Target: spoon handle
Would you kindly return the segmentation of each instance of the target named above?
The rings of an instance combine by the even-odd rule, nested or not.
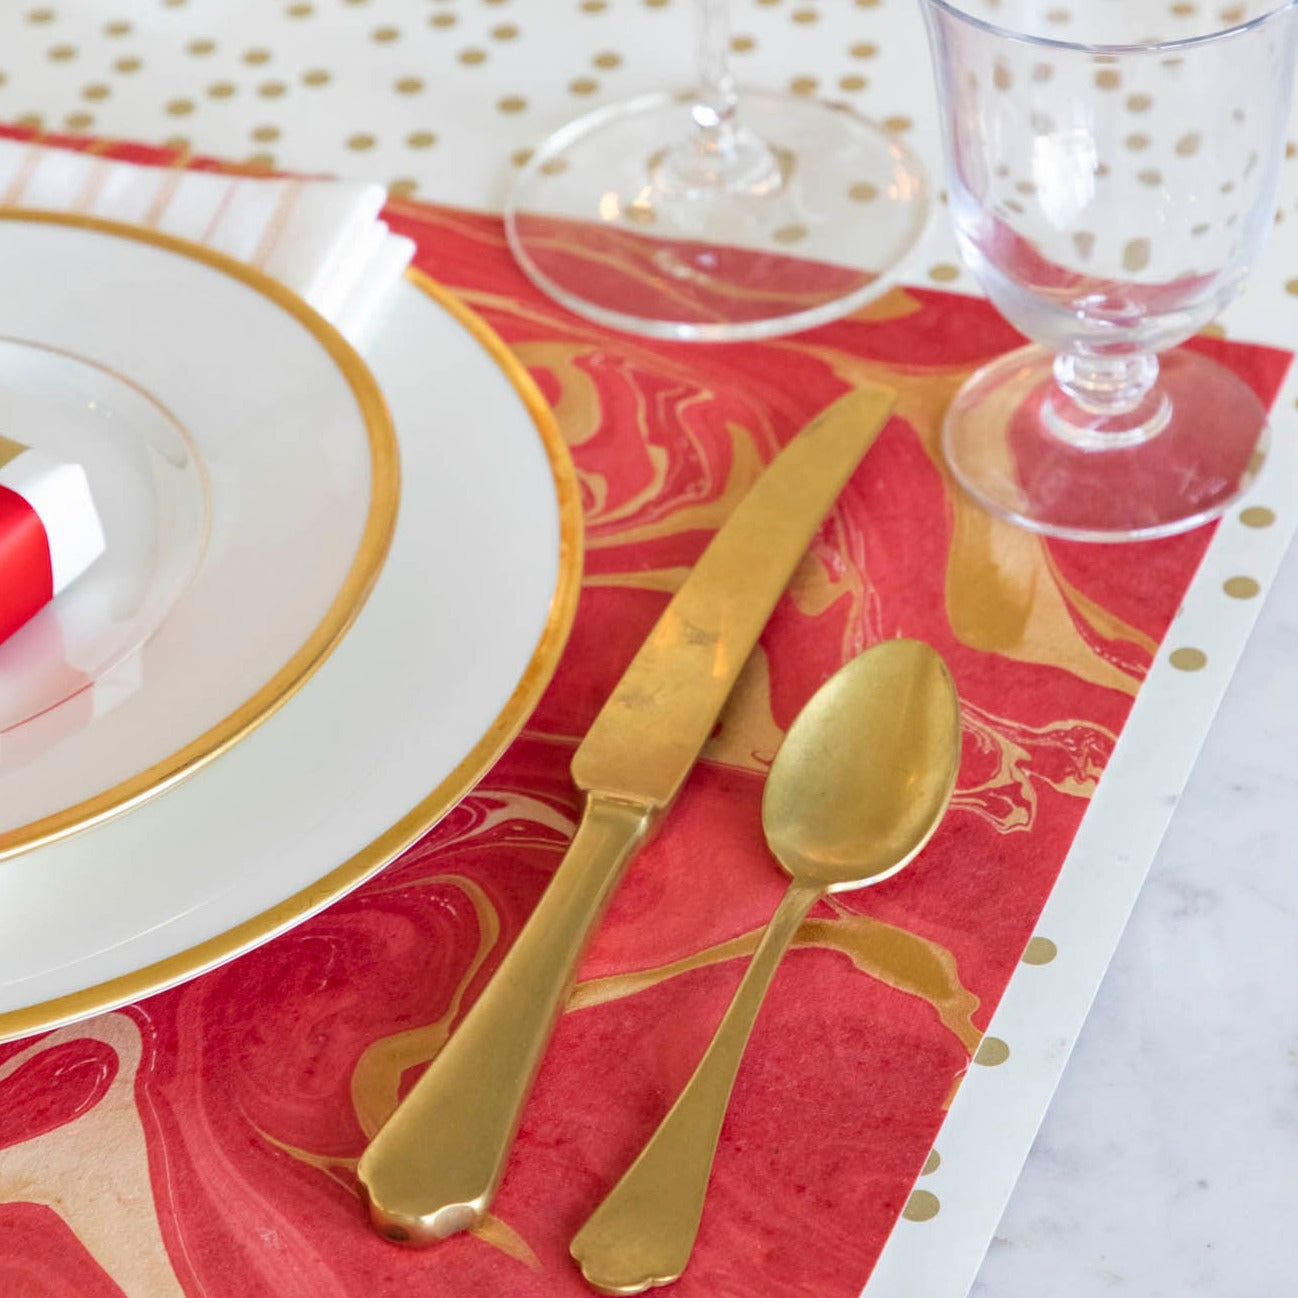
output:
[[[569,1249],[590,1285],[605,1294],[632,1294],[677,1280],[687,1264],[697,1234],[714,1155],[737,1070],[755,1020],[775,970],[811,906],[824,894],[820,886],[794,884],[787,889],[709,1046],[681,1094],[636,1159],[575,1236]]]

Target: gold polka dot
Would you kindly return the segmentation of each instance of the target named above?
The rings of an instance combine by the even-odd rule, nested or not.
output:
[[[1040,966],[1050,963],[1056,958],[1058,949],[1055,943],[1047,937],[1034,936],[1027,944],[1021,958],[1023,963],[1034,966]]]
[[[555,176],[563,173],[567,170],[568,164],[566,160],[562,158],[552,158],[541,164],[539,169],[542,174],[549,176]]]
[[[131,23],[120,20],[105,23],[103,30],[105,34],[110,37],[120,37],[130,34],[133,29]]]
[[[1010,1056],[1010,1049],[1007,1043],[998,1037],[984,1036],[974,1056],[974,1062],[982,1066],[993,1067],[1003,1064]]]
[[[645,7],[653,9],[659,9],[668,7],[670,0],[644,0]]]
[[[43,129],[44,121],[42,114],[35,112],[28,112],[21,115],[14,119],[17,126],[35,130],[39,130]]]
[[[1298,155],[1298,145],[1293,141],[1287,141],[1285,149],[1285,157],[1288,161]]]
[[[533,150],[529,148],[522,148],[511,153],[511,161],[513,165],[520,168],[526,165],[530,160],[533,154]]]
[[[792,79],[789,83],[789,89],[792,94],[802,96],[809,96],[815,94],[819,84],[817,77],[806,75],[800,75]]]
[[[1186,157],[1195,155],[1199,150],[1201,143],[1201,136],[1196,132],[1190,132],[1183,136],[1176,142],[1175,151],[1179,156]]]
[[[937,1216],[940,1209],[940,1201],[937,1196],[926,1190],[916,1190],[911,1193],[901,1215],[906,1219],[913,1222],[926,1222]]]
[[[215,51],[216,45],[214,40],[207,38],[201,38],[190,41],[185,48],[189,54],[200,57],[209,55]]]
[[[1093,252],[1096,240],[1095,233],[1086,231],[1076,231],[1073,236],[1073,242],[1078,253],[1084,260],[1090,258]]]
[[[809,8],[802,8],[793,11],[790,15],[791,20],[795,23],[802,25],[806,25],[813,24],[818,21],[820,16],[817,10]]]
[[[376,28],[371,34],[371,39],[378,43],[391,43],[400,39],[400,30],[394,26],[387,25]]]
[[[1057,25],[1065,24],[1070,21],[1072,16],[1070,11],[1065,8],[1056,8],[1046,12],[1046,18],[1047,22]]]
[[[449,28],[455,25],[457,21],[457,15],[448,11],[440,11],[432,15],[430,19],[430,25],[436,28]]]
[[[415,149],[425,149],[433,146],[437,140],[436,134],[428,130],[418,130],[408,134],[405,141],[408,147]]]
[[[756,46],[756,41],[752,36],[744,34],[732,36],[730,43],[730,47],[732,52],[740,54],[751,52]]]
[[[346,140],[346,148],[355,151],[366,151],[373,148],[377,142],[375,135],[365,132],[360,132],[352,135]]]
[[[1205,667],[1208,661],[1205,653],[1197,648],[1189,647],[1182,647],[1171,652],[1169,659],[1170,665],[1180,671],[1191,672],[1198,671]]]
[[[933,1149],[929,1154],[921,1170],[921,1175],[929,1175],[938,1169],[941,1163],[941,1158],[937,1150]]]
[[[1151,97],[1146,94],[1132,94],[1127,97],[1126,106],[1129,111],[1139,113],[1148,111],[1153,102]]]
[[[1127,136],[1124,142],[1127,149],[1134,151],[1142,151],[1149,147],[1151,140],[1148,135],[1140,132],[1136,132]]]
[[[865,77],[855,74],[848,74],[839,79],[839,88],[848,92],[859,92],[867,87],[868,81]]]
[[[960,267],[950,263],[939,263],[931,266],[928,272],[929,278],[936,282],[943,283],[954,281],[960,277]]]
[[[47,52],[47,56],[51,61],[60,62],[64,62],[69,61],[76,57],[77,52],[76,47],[69,45],[59,45],[53,47]]]
[[[1106,67],[1097,71],[1094,78],[1096,86],[1101,89],[1110,90],[1118,88],[1122,82],[1121,74],[1117,69]]]
[[[1177,17],[1189,17],[1194,15],[1197,11],[1197,6],[1187,0],[1176,0],[1178,1],[1170,5],[1170,12]]]
[[[43,24],[51,22],[55,17],[55,11],[50,8],[37,8],[29,11],[26,16],[27,22],[34,24]]]
[[[1122,261],[1124,269],[1133,273],[1138,273],[1146,269],[1149,263],[1151,254],[1151,242],[1148,238],[1138,237],[1127,241],[1124,247]]]
[[[418,182],[415,178],[403,177],[392,181],[388,187],[388,192],[392,197],[401,198],[408,197],[414,194],[418,188]]]
[[[1212,338],[1225,338],[1227,333],[1225,326],[1219,322],[1212,322],[1205,326],[1199,331],[1202,336]],[[1198,278],[1191,273],[1187,278]]]
[[[1236,4],[1221,8],[1219,15],[1222,21],[1231,24],[1242,22],[1246,15],[1247,10],[1245,4]]]
[[[169,100],[165,106],[165,112],[172,116],[185,116],[191,114],[196,106],[192,100],[184,98]]]
[[[858,182],[851,185],[848,191],[849,196],[853,201],[866,203],[871,202],[878,198],[880,192],[877,186],[869,182]]]
[[[406,76],[394,81],[394,89],[398,94],[409,95],[421,92],[425,86],[424,80],[416,76]]]
[[[101,101],[109,97],[112,89],[105,83],[92,83],[82,88],[81,96],[88,101],[93,102]]]
[[[226,81],[214,83],[207,88],[207,94],[213,99],[227,99],[233,97],[236,92],[236,87],[233,83]]]
[[[492,28],[490,33],[493,38],[499,41],[511,41],[518,37],[520,30],[515,24],[501,24]]]
[[[597,54],[593,57],[592,62],[595,67],[602,70],[610,70],[615,69],[621,65],[622,61],[621,55],[612,51],[605,51]]]
[[[192,144],[188,136],[174,134],[165,138],[162,142],[162,147],[172,151],[184,153],[190,150]]]
[[[497,109],[504,113],[513,114],[525,111],[528,102],[523,96],[511,95],[504,97],[497,101]]]
[[[303,18],[311,16],[314,11],[313,5],[309,3],[295,3],[288,6],[285,13],[291,18]]]
[[[249,155],[245,160],[247,166],[259,170],[269,170],[275,167],[276,160],[274,154],[266,151],[258,151]]]
[[[268,62],[272,56],[269,50],[259,47],[255,47],[245,51],[242,57],[243,62],[251,66],[260,66]]]
[[[270,98],[280,98],[287,92],[288,87],[282,81],[269,81],[263,83],[257,88],[257,92],[261,97]]]
[[[996,62],[993,71],[993,84],[996,89],[1004,91],[1010,89],[1013,84],[1012,74],[1008,66],[1001,62]]]
[[[319,87],[328,83],[331,79],[331,73],[325,69],[311,69],[302,74],[302,83],[310,87]]]
[[[1034,82],[1043,83],[1050,81],[1054,73],[1054,69],[1052,65],[1048,63],[1036,63],[1032,70],[1032,78]]]
[[[1226,580],[1223,584],[1223,589],[1227,595],[1234,599],[1245,600],[1255,598],[1260,592],[1260,585],[1255,579],[1245,576],[1235,576]]]
[[[808,233],[806,226],[799,223],[793,223],[777,228],[772,232],[772,236],[775,241],[786,245],[797,243],[805,239]]]
[[[79,111],[68,114],[64,119],[65,125],[70,131],[88,131],[93,125],[95,119],[91,113],[83,111]]]
[[[251,138],[255,141],[264,143],[273,142],[279,139],[281,134],[280,128],[274,125],[267,124],[254,128],[251,132]]]
[[[486,52],[478,48],[471,47],[463,50],[457,56],[459,60],[462,64],[473,66],[483,63],[487,57]]]
[[[568,88],[572,94],[582,96],[593,94],[599,89],[599,83],[594,78],[580,77],[571,81]]]
[[[1211,230],[1211,223],[1202,222],[1196,224],[1190,228],[1190,234],[1195,237],[1200,237],[1206,234]]]
[[[581,0],[580,7],[581,11],[590,14],[595,14],[603,12],[607,7],[606,0]]]
[[[852,57],[860,59],[867,59],[875,57],[878,53],[878,46],[871,42],[858,42],[849,47],[849,53]]]
[[[1276,514],[1271,509],[1260,506],[1251,506],[1241,511],[1240,520],[1245,526],[1256,529],[1262,529],[1273,525],[1276,520]]]
[[[893,115],[883,119],[880,124],[885,132],[892,134],[899,134],[904,133],[912,129],[914,123],[910,117],[903,115]]]
[[[1147,168],[1141,170],[1138,174],[1138,179],[1142,184],[1155,187],[1161,185],[1163,180],[1162,172],[1155,168]]]

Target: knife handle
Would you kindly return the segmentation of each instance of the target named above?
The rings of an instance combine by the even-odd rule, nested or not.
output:
[[[534,911],[482,993],[443,1048],[370,1143],[356,1168],[375,1228],[392,1240],[428,1246],[481,1223],[499,1186],[524,1105],[542,1057],[570,991],[580,955],[634,850],[645,840],[656,814],[653,808],[590,794],[574,839]]]

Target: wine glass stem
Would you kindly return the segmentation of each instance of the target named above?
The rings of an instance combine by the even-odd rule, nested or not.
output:
[[[737,117],[737,94],[729,65],[728,0],[697,0],[696,8],[700,66],[699,84],[691,101],[692,128],[688,137],[669,148],[653,168],[653,180],[660,196],[690,198],[724,193],[756,197],[771,193],[782,184],[780,168],[772,150],[751,131],[744,129]]]
[[[1070,350],[1057,354],[1054,364],[1055,377],[1059,385],[1074,403],[1087,413],[1103,416],[1119,416],[1130,414],[1142,403],[1157,381],[1159,370],[1158,358],[1152,351],[1117,354]]]
[[[699,81],[692,113],[696,125],[706,147],[722,152],[733,142],[737,100],[729,58],[729,0],[697,0],[696,13],[699,54]]]

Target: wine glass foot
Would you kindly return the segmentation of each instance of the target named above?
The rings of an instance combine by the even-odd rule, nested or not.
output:
[[[736,126],[723,155],[710,156],[691,113],[693,96],[657,94],[600,108],[552,135],[517,173],[505,210],[506,232],[517,262],[543,291],[578,313],[615,328],[661,338],[702,341],[732,341],[776,336],[839,318],[887,290],[898,265],[923,234],[930,208],[928,184],[920,163],[903,143],[849,110],[797,96],[744,92],[738,96]]]
[[[1184,532],[1220,516],[1248,490],[1264,463],[1268,442],[1266,409],[1253,390],[1229,369],[1190,347],[1165,352],[1149,407],[1158,414],[1143,430],[1124,426],[1110,437],[1099,420],[1091,429],[1061,424],[1058,414],[1060,392],[1053,375],[1053,352],[1031,345],[1004,356],[975,373],[955,396],[943,424],[943,447],[948,466],[963,489],[991,513],[1040,534],[1069,540],[1120,541],[1157,538]]]

